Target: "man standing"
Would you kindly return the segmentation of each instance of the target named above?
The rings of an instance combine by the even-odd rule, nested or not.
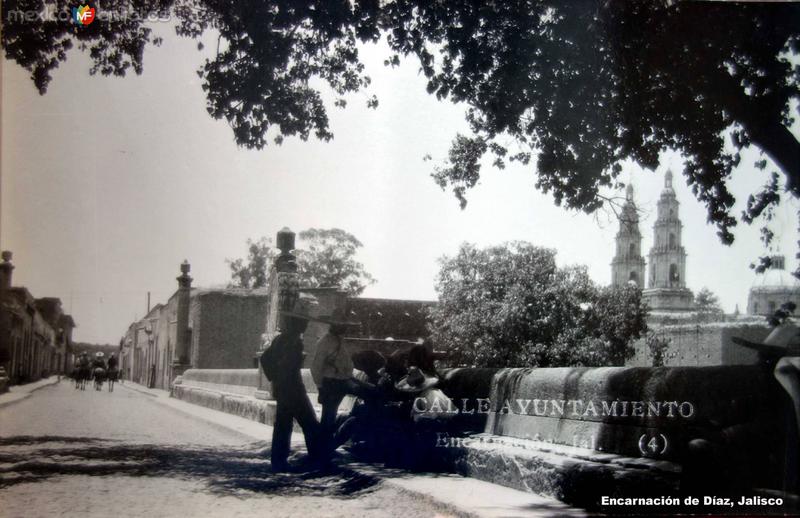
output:
[[[277,472],[289,470],[288,459],[293,421],[296,420],[302,428],[308,451],[312,458],[319,461],[323,460],[322,451],[320,447],[320,426],[302,381],[301,370],[304,356],[302,334],[306,330],[313,306],[318,305],[315,297],[300,293],[292,311],[282,311],[283,322],[280,334],[275,338],[261,356],[260,363],[266,376],[271,383],[272,394],[277,404],[272,440],[271,458],[272,470]]]
[[[354,367],[352,359],[343,342],[343,336],[347,329],[359,325],[355,322],[348,322],[339,316],[335,315],[330,317],[321,317],[314,319],[329,324],[329,330],[317,343],[316,350],[311,369],[312,376],[319,389],[319,401],[322,406],[321,431],[325,441],[327,453],[333,449],[336,424],[337,411],[345,395],[351,394],[363,399],[368,399],[378,396],[375,386],[354,378]]]

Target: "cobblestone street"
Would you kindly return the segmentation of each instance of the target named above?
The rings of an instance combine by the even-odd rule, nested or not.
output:
[[[98,516],[347,516],[352,517],[437,516],[437,507],[400,490],[383,485],[378,479],[349,472],[273,475],[268,468],[269,441],[254,442],[251,438],[163,406],[149,396],[117,384],[115,391],[75,390],[67,379],[39,390],[26,399],[0,409],[0,517]],[[266,439],[272,429],[264,427]]]

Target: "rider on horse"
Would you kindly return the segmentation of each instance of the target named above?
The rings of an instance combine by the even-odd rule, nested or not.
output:
[[[109,382],[108,387],[109,391],[113,391],[113,385],[118,379],[119,374],[118,363],[115,353],[111,353],[111,354],[108,360],[107,378]]]
[[[76,388],[84,389],[86,381],[88,381],[91,377],[91,371],[90,360],[87,352],[83,351],[78,357],[76,361],[76,369],[77,373],[76,380]]]
[[[92,362],[92,369],[94,377],[95,385],[96,390],[100,390],[100,387],[106,376],[106,371],[107,367],[104,358],[103,359],[104,353],[102,352],[97,352],[93,361]]]

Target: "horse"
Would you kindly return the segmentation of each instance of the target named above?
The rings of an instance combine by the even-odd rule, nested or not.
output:
[[[109,368],[106,374],[108,382],[108,391],[113,393],[113,388],[115,383],[118,379],[119,375],[119,370],[116,368]]]
[[[96,367],[93,372],[95,389],[99,391],[102,387],[102,384],[106,377],[106,370],[101,367]]]
[[[91,379],[92,375],[91,368],[87,365],[80,365],[78,369],[78,385],[81,390],[85,390],[87,381]]]

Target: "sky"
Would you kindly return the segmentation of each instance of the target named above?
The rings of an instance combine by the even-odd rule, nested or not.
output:
[[[338,227],[353,233],[364,245],[357,257],[377,280],[363,296],[434,300],[439,257],[455,254],[463,241],[488,246],[515,239],[557,249],[559,264],[585,264],[596,283],[609,284],[617,223],[606,215],[587,215],[556,207],[551,197],[535,190],[532,166],[511,165],[501,172],[485,165],[480,184],[468,194],[469,205],[462,211],[452,193],[440,189],[430,177],[433,163],[422,160],[429,153],[435,163],[445,157],[454,134],[465,131],[464,106],[441,102],[425,93],[425,81],[412,59],[393,69],[383,67],[384,52],[380,45],[363,46],[361,53],[373,82],[368,92],[350,96],[347,110],[332,108],[333,96],[328,97],[333,142],[292,139],[259,151],[238,148],[226,123],[208,117],[197,71],[203,57],[195,41],[175,37],[163,23],[154,30],[166,39],[161,47],[146,50],[143,75],[123,78],[89,77],[89,60],[75,50],[57,71],[46,95],[40,97],[25,71],[9,60],[2,63],[2,135],[0,193],[0,248],[14,252],[14,285],[27,287],[36,297],[58,296],[78,325],[73,338],[84,342],[116,343],[132,321],[145,315],[148,291],[154,303],[163,302],[176,290],[180,262],[189,260],[195,287],[223,286],[231,277],[225,259],[245,256],[247,238],[272,237],[284,226],[295,230]],[[704,286],[719,294],[724,310],[745,309],[748,291],[756,276],[747,266],[763,252],[756,227],[738,226],[734,246],[722,246],[704,211],[684,183],[680,156],[667,152],[655,172],[626,163],[624,176],[633,183],[642,214],[643,251],[650,250],[656,202],[668,167],[675,171],[675,188],[684,225],[683,243],[687,252],[687,286],[696,292]],[[798,204],[791,199],[782,206],[776,221],[776,250],[787,255],[787,268],[795,268]],[[730,184],[740,213],[747,195],[767,179],[751,166],[760,153],[748,150]],[[371,93],[380,99],[377,111],[365,108]]]

